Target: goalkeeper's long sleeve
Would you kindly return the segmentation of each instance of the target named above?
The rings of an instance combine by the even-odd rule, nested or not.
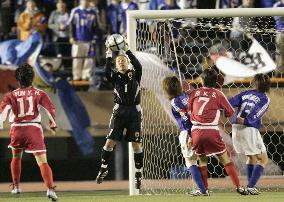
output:
[[[138,82],[139,83],[140,83],[142,75],[142,66],[140,62],[138,60],[130,50],[129,50],[127,51],[126,52],[126,53],[128,56],[130,60],[131,64],[132,64],[135,71],[135,77]]]

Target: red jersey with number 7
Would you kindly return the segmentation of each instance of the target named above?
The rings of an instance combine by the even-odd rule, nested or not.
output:
[[[234,114],[234,110],[232,106],[230,104],[225,95],[220,91],[214,88],[201,87],[190,92],[189,102],[188,107],[190,111],[190,118],[193,125],[208,126],[217,126],[219,122],[221,111],[222,109],[224,112],[226,117],[230,117]]]
[[[41,121],[40,109],[42,108],[45,109],[50,121],[49,123],[51,128],[56,127],[55,118],[55,108],[48,95],[43,91],[33,87],[26,88],[19,88],[8,94],[4,99],[1,104],[0,109],[0,129],[3,128],[3,123],[9,116],[9,122],[19,124],[17,125],[28,123],[40,123]]]

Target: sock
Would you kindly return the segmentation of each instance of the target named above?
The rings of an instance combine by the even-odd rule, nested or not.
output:
[[[231,179],[233,183],[236,187],[240,187],[240,183],[238,175],[238,173],[235,166],[233,162],[231,162],[227,164],[226,163],[225,168],[226,172]]]
[[[40,171],[45,184],[48,189],[52,189],[54,187],[53,182],[53,174],[51,169],[48,163],[43,163],[40,167]]]
[[[208,170],[207,166],[201,166],[200,168],[199,166],[200,173],[202,177],[203,182],[206,189],[207,191],[208,189]]]
[[[256,184],[260,178],[263,173],[264,169],[264,167],[260,165],[255,165],[253,170],[252,175],[249,181],[248,186],[248,187],[252,188],[255,187]]]
[[[196,184],[202,193],[206,193],[206,189],[204,184],[203,181],[201,174],[197,166],[195,165],[193,165],[189,167],[189,169],[191,173],[193,179]]]
[[[134,160],[135,164],[136,172],[140,172],[142,171],[143,163],[143,158],[144,154],[143,156],[143,151],[139,153],[134,153]]]
[[[253,172],[254,166],[254,164],[246,164],[246,170],[247,180],[249,184],[249,182]]]
[[[18,185],[20,181],[21,173],[21,159],[19,158],[12,158],[12,160],[10,164],[12,179],[14,185]]]
[[[105,150],[105,148],[102,149],[101,158],[101,167],[103,168],[107,168],[109,163],[110,163],[110,161],[113,150],[109,151]]]

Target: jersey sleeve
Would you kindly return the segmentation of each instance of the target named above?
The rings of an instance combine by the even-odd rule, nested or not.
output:
[[[185,113],[186,111],[186,107],[188,106],[186,106],[182,103],[180,99],[179,99],[173,98],[175,99],[172,99],[171,103],[173,110],[180,113],[183,112]]]
[[[235,108],[239,107],[241,103],[242,99],[241,101],[242,93],[241,93],[237,95],[236,95],[229,99],[230,104]]]
[[[142,66],[140,62],[139,61],[129,49],[126,53],[128,56],[130,60],[131,64],[132,64],[135,71],[135,76],[136,80],[140,83],[142,75]]]
[[[11,110],[12,107],[9,96],[6,96],[2,102],[1,101],[0,110],[0,129],[3,129],[3,124],[7,118],[10,110]]]
[[[228,117],[232,116],[234,113],[234,109],[224,94],[220,91],[219,92],[219,104],[220,108],[224,110],[225,116]]]
[[[56,128],[57,126],[55,120],[55,108],[49,97],[46,93],[42,93],[42,96],[39,103],[40,104],[42,108],[44,108],[45,111],[48,116],[49,120],[49,124],[50,128]]]
[[[264,114],[268,109],[270,103],[270,99],[263,99],[256,105],[255,106],[245,118],[244,123],[246,125],[251,125],[258,121],[262,118]]]
[[[112,69],[112,59],[113,58],[110,57],[106,58],[105,72],[107,80],[112,83],[116,82],[115,81],[115,75],[113,70]]]

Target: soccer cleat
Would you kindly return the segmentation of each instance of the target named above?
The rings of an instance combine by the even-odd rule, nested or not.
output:
[[[142,174],[141,172],[136,172],[135,175],[135,187],[136,189],[140,189],[141,188]]]
[[[237,193],[241,194],[242,195],[248,195],[248,191],[244,188],[241,186],[236,188]]]
[[[189,194],[193,196],[210,196],[209,192],[207,189],[205,193],[203,193],[199,190],[194,190],[189,193]]]
[[[11,184],[13,185],[9,185],[12,186],[11,194],[20,194],[22,192],[18,185],[17,185]]]
[[[107,168],[101,168],[96,178],[96,182],[99,184],[103,182],[104,178],[107,176],[108,172]]]
[[[259,195],[261,193],[258,189],[254,187],[255,188],[251,188],[247,187],[247,190],[248,194],[253,195]]]
[[[54,188],[50,189],[48,189],[47,192],[47,194],[46,194],[49,199],[51,199],[51,201],[58,201],[58,198],[54,190]]]

